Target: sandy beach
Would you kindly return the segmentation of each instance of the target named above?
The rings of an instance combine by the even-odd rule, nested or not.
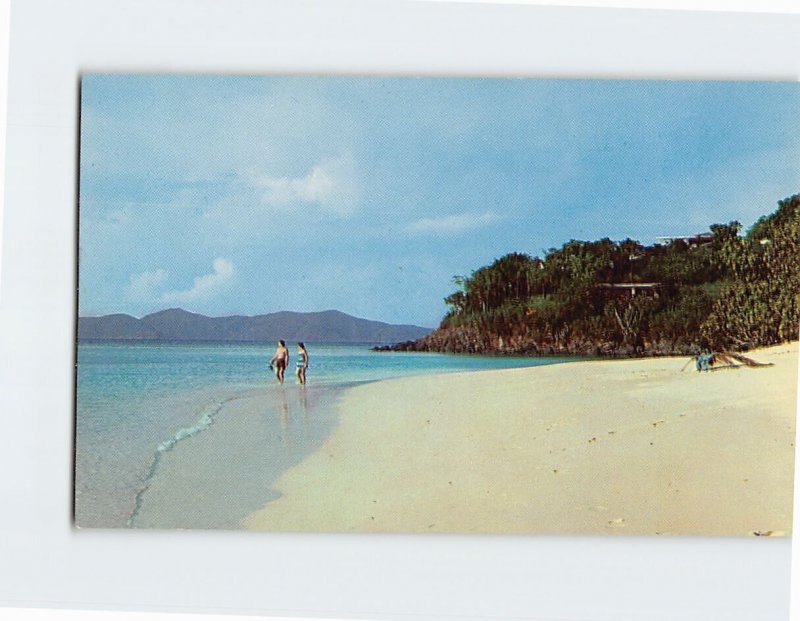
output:
[[[624,534],[639,535],[787,535],[791,533],[798,346],[794,343],[750,352],[752,358],[775,366],[760,368],[736,368],[698,374],[685,358],[577,362],[551,366],[386,380],[349,389],[339,403],[341,423],[319,450],[284,474],[274,487],[282,495],[243,520],[247,529],[275,531]]]

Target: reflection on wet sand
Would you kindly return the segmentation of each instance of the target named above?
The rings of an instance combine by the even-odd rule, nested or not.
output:
[[[281,429],[281,444],[286,447],[292,446],[291,434],[289,426],[290,416],[290,412],[286,394],[284,390],[280,390],[280,397],[277,406],[277,411]]]
[[[313,407],[311,400],[309,398],[308,390],[304,385],[295,390],[280,390],[280,397],[276,405],[276,409],[281,431],[281,444],[285,447],[293,447],[293,427],[292,406],[299,406],[302,436],[302,442],[305,446],[311,437],[309,433],[310,417],[310,413]],[[289,391],[294,398],[290,399]]]

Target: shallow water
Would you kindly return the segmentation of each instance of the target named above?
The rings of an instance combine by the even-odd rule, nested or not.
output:
[[[77,379],[75,495],[76,525],[83,527],[237,528],[241,519],[276,496],[270,485],[287,469],[300,462],[323,443],[337,424],[336,402],[343,389],[357,383],[410,375],[539,365],[567,361],[563,358],[507,358],[397,352],[371,352],[368,345],[308,344],[311,359],[307,386],[301,388],[288,372],[285,384],[279,387],[266,365],[274,350],[272,344],[136,342],[79,343]]]

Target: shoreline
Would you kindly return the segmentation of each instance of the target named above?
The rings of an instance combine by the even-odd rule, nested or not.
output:
[[[281,496],[245,518],[242,525],[253,530],[305,532],[390,532],[732,535],[785,535],[791,531],[798,342],[748,352],[758,361],[776,363],[773,367],[698,374],[684,356],[580,361],[567,364],[382,380],[348,389],[339,403],[339,424],[316,452],[282,474],[273,487]]]
[[[505,360],[457,356],[400,354],[385,359],[361,346],[320,345],[312,354],[316,356],[309,385],[302,391],[293,376],[281,387],[266,370],[261,350],[232,344],[197,347],[173,343],[107,345],[79,343],[79,373],[77,389],[74,524],[80,528],[240,528],[241,519],[275,496],[270,487],[285,470],[301,462],[319,446],[337,422],[338,410],[331,404],[343,390],[384,379],[474,368],[492,368],[553,363],[559,360]]]
[[[298,386],[272,387],[248,390],[229,397],[211,414],[203,427],[192,433],[177,432],[174,442],[163,443],[157,450],[150,472],[136,498],[137,502],[127,524],[128,528],[163,529],[234,529],[243,515],[264,503],[265,493],[284,471],[301,462],[325,441],[336,424],[335,402],[346,388],[317,385],[307,390]]]

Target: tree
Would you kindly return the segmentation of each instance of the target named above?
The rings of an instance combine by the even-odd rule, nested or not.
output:
[[[779,209],[769,216],[760,219],[745,238],[723,231],[719,242],[719,257],[733,276],[733,282],[717,301],[702,328],[702,333],[712,347],[720,349],[731,347],[739,348],[771,344],[797,338],[800,315],[798,311],[798,296],[800,292],[800,195],[795,195],[779,202]]]

